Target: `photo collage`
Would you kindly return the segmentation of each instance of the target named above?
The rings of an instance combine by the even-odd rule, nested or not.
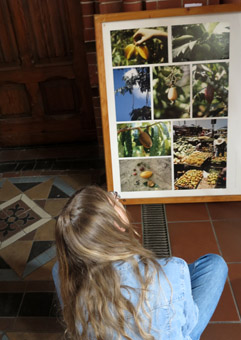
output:
[[[140,191],[147,191],[205,189],[226,189],[227,165],[229,76],[230,24],[223,22],[209,22],[203,23],[130,29],[114,30],[110,32],[111,44],[114,93],[117,134],[118,156],[120,175],[121,191],[125,192]]]

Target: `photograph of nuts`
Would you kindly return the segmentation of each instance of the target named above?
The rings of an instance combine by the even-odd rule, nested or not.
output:
[[[121,189],[123,191],[149,191],[172,190],[171,161],[170,157],[166,157],[164,158],[152,158],[143,160],[137,159],[123,160],[119,160],[120,169]]]
[[[122,124],[117,125],[118,150],[118,154],[120,158],[125,157],[138,157],[161,156],[167,156],[171,155],[171,123],[168,121],[164,122],[156,122],[151,124],[144,123]]]

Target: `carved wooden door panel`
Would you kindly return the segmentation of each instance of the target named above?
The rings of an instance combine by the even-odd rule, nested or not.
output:
[[[0,146],[12,146],[46,144],[87,140],[92,140],[96,138],[96,133],[87,65],[82,34],[80,6],[78,0],[0,0]]]

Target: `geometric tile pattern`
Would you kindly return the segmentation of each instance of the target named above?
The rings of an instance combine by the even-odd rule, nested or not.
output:
[[[1,247],[0,254],[0,340],[65,340],[64,329],[60,319],[60,308],[56,295],[51,272],[53,266],[56,260],[55,252],[54,235],[56,217],[69,197],[79,188],[89,184],[100,182],[100,170],[84,169],[72,172],[68,170],[54,171],[39,170],[36,163],[36,171],[22,171],[23,169],[16,170],[13,178],[9,172],[4,178],[4,173],[0,175],[0,203],[1,207],[0,234]],[[103,182],[106,179],[103,174]],[[44,219],[44,224],[40,223]],[[34,207],[38,208],[37,212]]]
[[[7,246],[34,230],[38,228],[45,223],[49,221],[52,217],[32,200],[24,194],[21,194],[16,196],[10,200],[1,204],[0,207],[0,250]]]
[[[70,196],[79,188],[87,184],[91,184],[91,176],[84,172],[83,177],[81,173],[76,175],[48,176],[12,177],[0,179],[0,282],[8,281],[17,282],[31,279],[35,280],[39,277],[40,280],[45,280],[44,268],[56,258],[56,251],[54,241],[54,229],[56,217]]]
[[[41,266],[53,259],[56,255],[56,249],[54,244],[53,246],[53,242],[45,241],[34,241],[33,244],[28,261],[27,260],[26,266],[22,275],[23,279],[24,278]],[[34,251],[38,246],[38,252]]]

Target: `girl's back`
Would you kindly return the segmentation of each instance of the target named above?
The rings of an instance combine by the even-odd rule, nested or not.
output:
[[[152,319],[152,328],[150,333],[158,340],[185,340],[190,339],[189,335],[196,324],[198,319],[198,309],[192,298],[189,271],[187,263],[182,259],[173,257],[169,259],[159,259],[158,261],[163,269],[158,276],[156,275],[153,282],[148,288],[146,308]],[[137,293],[140,287],[140,285],[133,272],[131,264],[126,263],[116,263],[115,267],[120,276],[122,285],[130,286],[137,289],[135,291],[122,288],[122,294],[135,305],[136,305],[139,298]],[[134,340],[141,339],[136,330],[135,334],[129,332],[130,337]],[[139,260],[139,267],[142,275],[144,275],[144,264]],[[148,321],[143,312],[142,316],[148,325]],[[134,324],[133,317],[129,320]]]

